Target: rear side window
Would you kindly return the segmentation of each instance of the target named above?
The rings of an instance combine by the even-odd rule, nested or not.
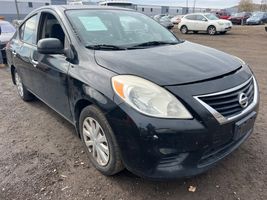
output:
[[[195,20],[196,19],[195,15],[189,15],[185,17],[186,19],[191,20]]]
[[[37,20],[37,15],[34,16],[27,20],[24,24],[20,29],[20,39],[26,43],[31,44],[36,44],[36,36]]]

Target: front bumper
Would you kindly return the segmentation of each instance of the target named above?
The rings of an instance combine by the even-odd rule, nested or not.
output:
[[[226,31],[230,31],[232,28],[232,26],[221,26],[223,27],[219,27],[217,31],[222,32]]]
[[[232,76],[227,77],[233,82],[226,80],[208,82],[178,87],[174,86],[166,87],[175,94],[187,92],[181,100],[189,109],[194,116],[194,119],[190,120],[164,119],[149,117],[139,113],[123,103],[115,110],[106,115],[116,136],[120,148],[123,161],[127,169],[140,176],[152,179],[172,179],[197,175],[207,170],[213,166],[219,161],[228,155],[241,145],[249,136],[252,133],[254,122],[250,129],[239,138],[235,138],[235,131],[236,123],[243,119],[251,116],[256,117],[258,109],[258,103],[248,112],[227,123],[221,124],[215,119],[213,115],[196,101],[188,91],[193,91],[199,88],[204,88],[201,90],[210,90],[213,85],[229,85],[237,83],[239,81],[237,77],[233,81]],[[242,82],[248,79],[248,75],[244,71],[240,76]]]
[[[260,25],[260,21],[247,21],[246,24],[249,25]]]

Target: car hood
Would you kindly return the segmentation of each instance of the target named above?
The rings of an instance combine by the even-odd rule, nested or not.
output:
[[[143,49],[119,51],[101,51],[99,50],[95,51],[95,57],[96,61],[99,65],[119,74],[135,75],[149,80],[160,85],[175,85],[188,83],[202,81],[224,75],[238,69],[241,65],[240,61],[236,58],[220,51],[207,47],[185,41],[185,42],[175,45],[168,45]]]
[[[258,21],[262,19],[259,17],[251,17],[246,20],[248,21]]]

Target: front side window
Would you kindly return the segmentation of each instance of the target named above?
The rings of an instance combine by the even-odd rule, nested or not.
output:
[[[38,42],[40,39],[49,38],[55,38],[60,40],[63,46],[64,46],[65,42],[65,32],[64,32],[62,27],[57,19],[53,14],[44,12],[41,15],[41,28],[39,32],[38,38]]]
[[[75,31],[84,44],[85,46],[94,45],[113,45],[125,47],[130,47],[135,45],[152,41],[178,42],[177,38],[173,34],[149,17],[146,16],[137,12],[126,11],[108,10],[70,10],[66,12],[66,13]]]
[[[196,15],[196,20],[201,21],[202,21],[206,20],[204,16],[200,15]]]
[[[205,17],[210,20],[218,20],[219,18],[212,14],[206,14]]]
[[[32,17],[26,21],[20,29],[20,36],[21,40],[27,43],[32,44],[36,44],[36,35],[37,19],[37,15],[36,15]]]

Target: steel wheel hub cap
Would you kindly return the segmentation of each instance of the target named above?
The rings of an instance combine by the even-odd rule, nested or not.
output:
[[[23,87],[21,79],[17,72],[15,74],[15,79],[18,92],[21,97],[23,97]]]
[[[215,29],[214,28],[210,28],[210,34],[215,34]]]
[[[92,156],[95,160],[100,166],[105,166],[108,164],[109,160],[109,156],[110,156],[108,143],[104,132],[102,128],[98,122],[94,119],[90,117],[88,117],[84,120],[83,125],[83,135],[85,143],[89,151],[92,155]]]

